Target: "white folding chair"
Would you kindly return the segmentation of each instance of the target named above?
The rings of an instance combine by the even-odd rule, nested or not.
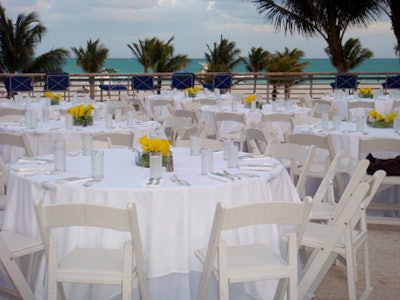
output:
[[[347,102],[348,110],[348,116],[347,120],[352,122],[356,119],[355,117],[359,115],[363,116],[367,116],[370,110],[374,110],[375,108],[374,101],[363,101],[359,100],[357,101],[349,101]]]
[[[292,128],[293,130],[296,126],[305,125],[311,125],[321,123],[321,118],[317,118],[304,116],[299,116],[301,117],[292,117],[291,120]]]
[[[48,300],[57,299],[57,294],[64,296],[62,282],[100,284],[121,285],[122,300],[131,299],[133,281],[137,278],[140,292],[141,299],[147,299],[146,279],[144,272],[144,256],[142,250],[135,203],[130,203],[126,209],[102,205],[74,203],[46,205],[37,200],[34,204],[42,240],[44,244],[48,262]],[[71,227],[72,226],[94,227],[102,230],[106,229],[127,233],[127,240],[122,248],[83,248],[78,246],[64,257],[59,257],[57,233],[50,229]]]
[[[24,150],[26,156],[33,157],[34,155],[27,137],[25,133],[18,133],[0,132],[0,140],[2,145],[6,145],[13,146],[20,148]]]
[[[336,207],[338,202],[341,197],[348,197],[348,194],[352,192],[357,185],[365,179],[366,173],[369,163],[366,159],[360,161],[348,156],[342,151],[335,156],[317,190],[313,197],[313,207],[311,211],[311,218],[317,220],[328,220]]]
[[[314,161],[311,167],[307,176],[309,177],[322,178],[325,176],[326,171],[334,157],[335,152],[331,135],[323,136],[305,133],[288,134],[286,138],[288,143],[296,144],[306,146],[315,145],[317,148]],[[325,156],[322,160],[322,156]]]
[[[143,114],[148,114],[148,112],[143,100],[139,98],[134,96],[135,97],[132,97],[128,98],[128,100],[131,104],[133,107],[135,111],[139,111],[145,113]]]
[[[277,143],[278,141],[274,138],[268,138],[266,133],[261,129],[255,128],[245,128],[245,133],[248,151],[249,152],[256,154],[264,154],[267,149],[268,145],[270,142]]]
[[[8,275],[12,281],[18,293],[2,288],[0,289],[0,293],[7,297],[7,299],[13,299],[15,298],[27,300],[34,300],[36,299],[32,290],[21,270],[18,266],[15,259],[26,255],[35,253],[44,250],[43,243],[30,237],[7,230],[1,230],[0,235],[0,256],[1,262]]]
[[[239,150],[243,150],[243,145],[246,138],[244,131],[246,124],[245,114],[241,114],[228,112],[214,112],[214,118],[216,126],[216,139],[221,140],[230,139],[239,144]]]
[[[190,101],[186,101],[181,103],[182,109],[191,110],[195,111],[199,109],[201,107],[201,103],[197,102]]]
[[[304,275],[299,284],[299,294],[300,298],[304,297],[306,293],[314,292],[339,254],[345,257],[347,268],[347,275],[349,299],[357,299],[356,290],[356,269],[355,252],[359,246],[363,245],[364,261],[365,288],[359,299],[366,299],[372,288],[370,282],[368,254],[367,239],[366,228],[357,232],[355,230],[355,226],[359,219],[357,215],[363,205],[363,201],[369,201],[374,195],[382,181],[384,176],[384,172],[377,173],[370,181],[359,183],[351,193],[344,194],[341,198],[327,223],[322,223],[308,222],[301,243],[302,246],[310,247],[314,249],[304,269]]]
[[[267,124],[274,133],[277,138],[282,142],[285,142],[285,136],[292,133],[292,122],[291,120],[294,115],[289,113],[275,113],[273,114],[263,114],[262,117],[261,124]]]
[[[188,118],[190,119],[192,124],[197,124],[200,122],[200,118],[197,112],[193,110],[183,109],[176,109],[175,112],[175,116],[178,117]]]
[[[218,282],[220,300],[229,299],[229,283],[277,279],[289,279],[289,299],[298,299],[297,284],[297,268],[298,242],[301,238],[304,226],[307,222],[312,201],[309,196],[299,203],[278,201],[253,204],[229,208],[225,208],[221,203],[217,203],[213,224],[207,249],[199,249],[194,252],[203,265],[203,270],[196,300],[204,300],[207,296],[208,286],[212,275]],[[266,244],[230,245],[222,238],[222,232],[237,229],[248,226],[255,226],[263,224],[281,224],[298,225],[300,228],[298,232],[291,232],[288,243],[287,256],[284,257]]]
[[[81,139],[79,140],[68,140],[66,143],[66,150],[67,152],[71,152],[83,150],[83,140]],[[93,149],[108,149],[110,148],[110,144],[111,142],[107,140],[93,140],[93,141],[92,145]],[[73,155],[75,154],[71,153],[69,154]]]
[[[1,109],[0,110],[0,121],[5,122],[16,122],[21,121],[25,118],[25,114],[26,110],[25,109],[11,108],[3,108]]]
[[[206,105],[216,105],[216,99],[202,98],[204,99],[195,99],[194,98],[193,103],[197,103],[201,105],[199,106]]]
[[[162,124],[162,128],[164,131],[169,140],[171,145],[175,145],[178,136],[182,136],[183,132],[184,132],[185,128],[189,127],[190,119],[183,117],[170,117],[170,116],[165,118]]]
[[[376,157],[387,158],[393,158],[400,154],[400,140],[392,138],[359,138],[359,159],[363,159],[370,153]],[[395,201],[384,201],[381,203],[377,203],[373,202],[369,205],[368,209],[382,210],[384,212],[393,212],[400,211],[400,207],[399,200]],[[383,216],[368,216],[368,223],[392,225],[400,225],[400,219],[395,217],[385,215]],[[391,186],[400,185],[400,176],[386,176],[378,193]]]
[[[312,115],[311,113],[312,117],[314,117],[321,118],[323,113],[328,113],[330,119],[332,118],[333,114],[333,108],[331,104],[331,102],[323,100],[314,100],[313,102]]]
[[[271,156],[281,161],[288,168],[289,174],[301,198],[305,197],[305,185],[310,168],[314,157],[316,148],[313,146],[308,147],[295,144],[285,143],[270,143],[267,148],[266,154]]]
[[[170,117],[171,115],[168,106],[174,103],[173,102],[172,100],[160,99],[152,99],[150,103],[152,112],[154,119],[160,122],[163,122],[166,117]]]
[[[133,147],[134,139],[134,132],[132,131],[130,132],[110,132],[93,134],[93,141],[94,143],[99,142],[107,142],[109,147],[109,148],[118,147],[126,147],[130,149],[134,148]]]
[[[313,105],[312,104],[312,99],[310,95],[311,94],[304,94],[299,97],[299,105],[303,107],[309,108],[311,109]]]
[[[199,137],[200,147],[202,148],[206,148],[211,149],[216,151],[221,150],[223,150],[224,147],[223,142],[213,139]],[[174,146],[178,147],[185,148],[190,146],[190,141],[189,139],[183,140],[180,139],[176,140],[176,145]]]

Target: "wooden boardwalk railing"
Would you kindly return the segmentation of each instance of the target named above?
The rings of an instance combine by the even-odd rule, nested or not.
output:
[[[274,93],[277,98],[285,98],[298,99],[300,95],[307,94],[316,99],[332,91],[329,84],[335,80],[336,73],[232,73],[233,78],[232,93],[242,94],[246,95],[256,93],[261,96],[265,102],[269,102],[273,100]],[[94,90],[95,94],[94,99],[98,101],[111,99],[116,100],[123,94],[133,95],[131,83],[131,79],[133,75],[142,75],[144,74],[124,73],[95,73],[89,74],[69,74],[70,80],[70,95],[86,93],[89,89],[89,78],[94,76]],[[389,73],[352,73],[358,75],[359,87],[370,87],[375,90],[382,89],[382,84],[388,76],[398,75],[399,73],[387,72]],[[45,73],[28,73],[23,75],[32,77],[33,92],[31,92],[31,96],[42,95],[43,92]],[[155,78],[155,83],[161,82],[157,89],[171,89],[171,79],[172,73],[151,73]],[[101,100],[101,91],[99,87],[101,83],[106,84],[119,84],[126,87],[127,91],[112,91],[109,98],[107,91]],[[4,83],[4,78],[10,76],[17,76],[23,74],[0,74],[0,98],[6,98],[8,95]],[[196,73],[196,78],[195,85],[202,87],[202,83],[206,81],[208,77],[212,77],[216,73]],[[285,90],[284,82],[290,82]],[[276,94],[274,91],[274,84],[276,87]]]

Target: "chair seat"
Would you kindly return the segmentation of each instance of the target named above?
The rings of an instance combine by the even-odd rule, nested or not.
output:
[[[330,217],[336,206],[336,204],[324,202],[320,202],[322,203],[314,203],[312,207],[311,213],[311,217],[309,218],[316,220],[326,220]]]
[[[44,248],[42,242],[38,240],[31,238],[30,237],[6,230],[2,229],[1,233],[9,251],[12,257],[14,258],[18,257],[38,251],[43,250]]]
[[[302,245],[311,247],[316,248],[323,245],[328,238],[332,231],[332,226],[325,224],[310,222],[307,223],[305,231],[303,236]],[[342,255],[345,251],[345,238],[343,234],[338,240],[334,248],[334,251]],[[352,229],[352,236],[355,237],[359,235],[360,231]]]
[[[231,283],[255,280],[256,277],[258,280],[265,279],[274,279],[282,276],[285,277],[289,275],[291,271],[289,265],[282,257],[278,255],[270,248],[263,244],[256,244],[252,245],[233,246],[227,247],[227,261],[229,267],[227,271]],[[203,263],[205,262],[207,249],[198,249],[195,254]],[[214,267],[216,271],[217,268],[215,261]]]
[[[118,249],[103,249],[77,248],[61,261],[57,272],[60,279],[64,277],[65,281],[74,282],[80,282],[80,280],[75,278],[78,273],[80,278],[85,278],[86,282],[101,283],[105,281],[109,283],[111,278],[116,284],[120,284],[122,276],[121,270],[123,266],[123,251]],[[74,279],[70,278],[73,273],[74,275]],[[99,271],[101,271],[101,275],[99,275]]]
[[[101,84],[99,85],[100,89],[110,91],[116,91],[127,90],[126,86],[117,84]]]

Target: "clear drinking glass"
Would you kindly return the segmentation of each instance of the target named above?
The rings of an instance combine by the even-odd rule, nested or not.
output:
[[[54,158],[55,170],[58,171],[65,172],[66,170],[66,145],[65,140],[56,140],[54,143]]]
[[[104,152],[100,150],[92,150],[91,155],[92,176],[95,179],[102,179],[104,176]]]
[[[161,178],[162,176],[162,154],[157,152],[151,152],[150,155],[150,178]]]
[[[213,171],[213,153],[212,149],[202,149],[201,154],[201,172],[203,175],[207,175],[209,173]]]

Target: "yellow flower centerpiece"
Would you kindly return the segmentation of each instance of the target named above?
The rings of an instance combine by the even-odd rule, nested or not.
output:
[[[192,87],[194,88],[187,88],[183,91],[187,92],[189,97],[195,97],[196,95],[200,90],[201,89],[197,86]]]
[[[48,91],[44,92],[44,97],[49,98],[50,98],[50,104],[53,105],[57,105],[59,104],[62,97],[62,95],[60,94],[55,95],[51,92]]]
[[[359,88],[358,90],[358,94],[360,98],[372,98],[373,96],[373,92],[372,88],[368,87],[364,88]]]
[[[393,112],[390,113],[383,116],[383,115],[379,113],[372,109],[369,113],[367,122],[369,126],[379,128],[388,128],[393,127],[393,121],[398,115],[397,113]]]
[[[139,166],[148,168],[149,167],[150,153],[161,153],[163,157],[163,166],[166,166],[167,162],[170,155],[170,142],[166,139],[150,139],[145,135],[138,139],[139,144],[143,145],[142,146],[142,152],[138,160],[138,164]]]
[[[72,107],[67,112],[73,116],[73,121],[74,125],[80,125],[85,126],[94,124],[93,123],[93,116],[91,115],[91,111],[95,108],[90,104],[89,103],[86,107],[82,104]]]
[[[255,102],[255,107],[261,109],[262,109],[262,104],[257,101],[257,99],[256,95],[249,95],[244,98],[244,106],[249,108],[251,107],[251,103],[254,102]]]

